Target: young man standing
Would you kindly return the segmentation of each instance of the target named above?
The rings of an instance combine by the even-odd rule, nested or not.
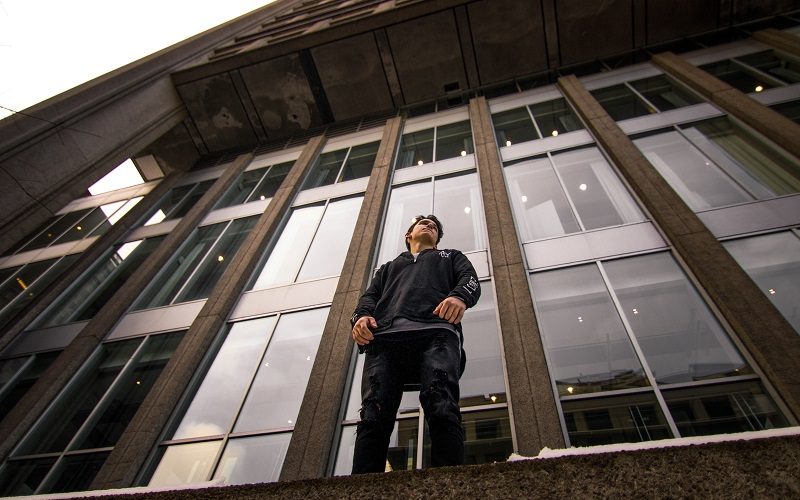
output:
[[[361,298],[351,320],[353,339],[366,354],[361,388],[362,404],[357,431],[353,464],[353,474],[384,471],[390,438],[405,384],[421,384],[420,399],[430,431],[432,466],[458,465],[464,463],[464,438],[459,407],[459,379],[464,368],[463,337],[460,323],[466,309],[475,305],[480,296],[480,287],[474,268],[466,257],[458,250],[440,250],[436,248],[443,235],[442,225],[434,215],[414,217],[405,236],[407,251],[382,266]]]

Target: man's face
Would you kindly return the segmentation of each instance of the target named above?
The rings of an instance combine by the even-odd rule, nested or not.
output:
[[[415,241],[429,244],[435,247],[438,237],[438,228],[435,222],[429,219],[421,219],[405,236],[409,242]]]

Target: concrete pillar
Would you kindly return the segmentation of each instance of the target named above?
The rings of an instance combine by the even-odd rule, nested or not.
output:
[[[797,369],[797,361],[800,357],[800,337],[701,221],[642,154],[616,123],[574,76],[559,78],[558,85],[585,123],[589,131],[621,172],[676,252],[684,261],[764,373],[796,417],[800,417],[800,373]]]
[[[737,118],[759,132],[765,137],[795,156],[800,157],[800,125],[749,97],[743,93],[670,52],[653,56],[652,61],[670,75],[702,95],[728,114]],[[789,169],[788,173],[800,179],[800,171]]]
[[[91,354],[113,328],[144,289],[211,209],[217,200],[237,178],[252,159],[252,154],[239,156],[170,233],[139,269],[113,296],[45,372],[34,385],[0,423],[0,435],[5,437],[0,446],[0,460],[4,460],[37,419],[82,366]]]
[[[215,286],[205,304],[187,332],[157,381],[118,441],[109,457],[95,478],[89,489],[123,488],[131,486],[150,453],[157,445],[163,429],[197,370],[208,349],[223,327],[260,259],[266,246],[279,228],[284,215],[291,205],[307,173],[325,142],[324,136],[318,136],[309,142],[252,230]],[[243,163],[237,174],[251,161],[253,155],[247,154],[236,160]]]
[[[787,52],[796,56],[800,56],[800,37],[792,35],[788,33],[772,28],[770,28],[753,33],[753,39],[771,46],[777,49]]]
[[[95,263],[147,214],[174,185],[181,176],[183,172],[174,172],[165,178],[123,217],[101,236],[85,251],[81,254],[77,261],[46,289],[17,314],[13,321],[4,328],[0,341],[0,353],[12,341],[56,299],[88,269]]]
[[[563,448],[565,444],[540,332],[537,325],[528,278],[506,186],[488,104],[483,96],[470,100],[469,110],[488,233],[489,253],[494,281],[509,391],[508,399],[516,437],[516,452],[525,455],[536,455],[544,447]]]
[[[346,402],[344,391],[354,344],[350,335],[350,319],[360,297],[366,288],[372,275],[374,257],[392,175],[392,166],[403,125],[403,118],[397,117],[387,121],[373,168],[327,320],[282,470],[280,480],[289,480],[322,477],[326,474],[334,438],[339,422],[341,405]]]

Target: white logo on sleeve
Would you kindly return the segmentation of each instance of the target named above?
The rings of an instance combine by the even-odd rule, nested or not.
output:
[[[449,258],[451,253],[452,252],[447,252],[443,250],[439,252],[440,257],[445,258]]]

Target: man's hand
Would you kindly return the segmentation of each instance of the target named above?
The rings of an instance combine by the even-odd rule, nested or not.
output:
[[[355,323],[352,330],[352,339],[360,346],[368,344],[375,338],[370,330],[378,327],[377,323],[374,317],[370,316],[362,316]]]
[[[460,323],[466,309],[466,303],[457,297],[450,296],[441,301],[434,310],[432,313],[452,324],[456,324]]]

